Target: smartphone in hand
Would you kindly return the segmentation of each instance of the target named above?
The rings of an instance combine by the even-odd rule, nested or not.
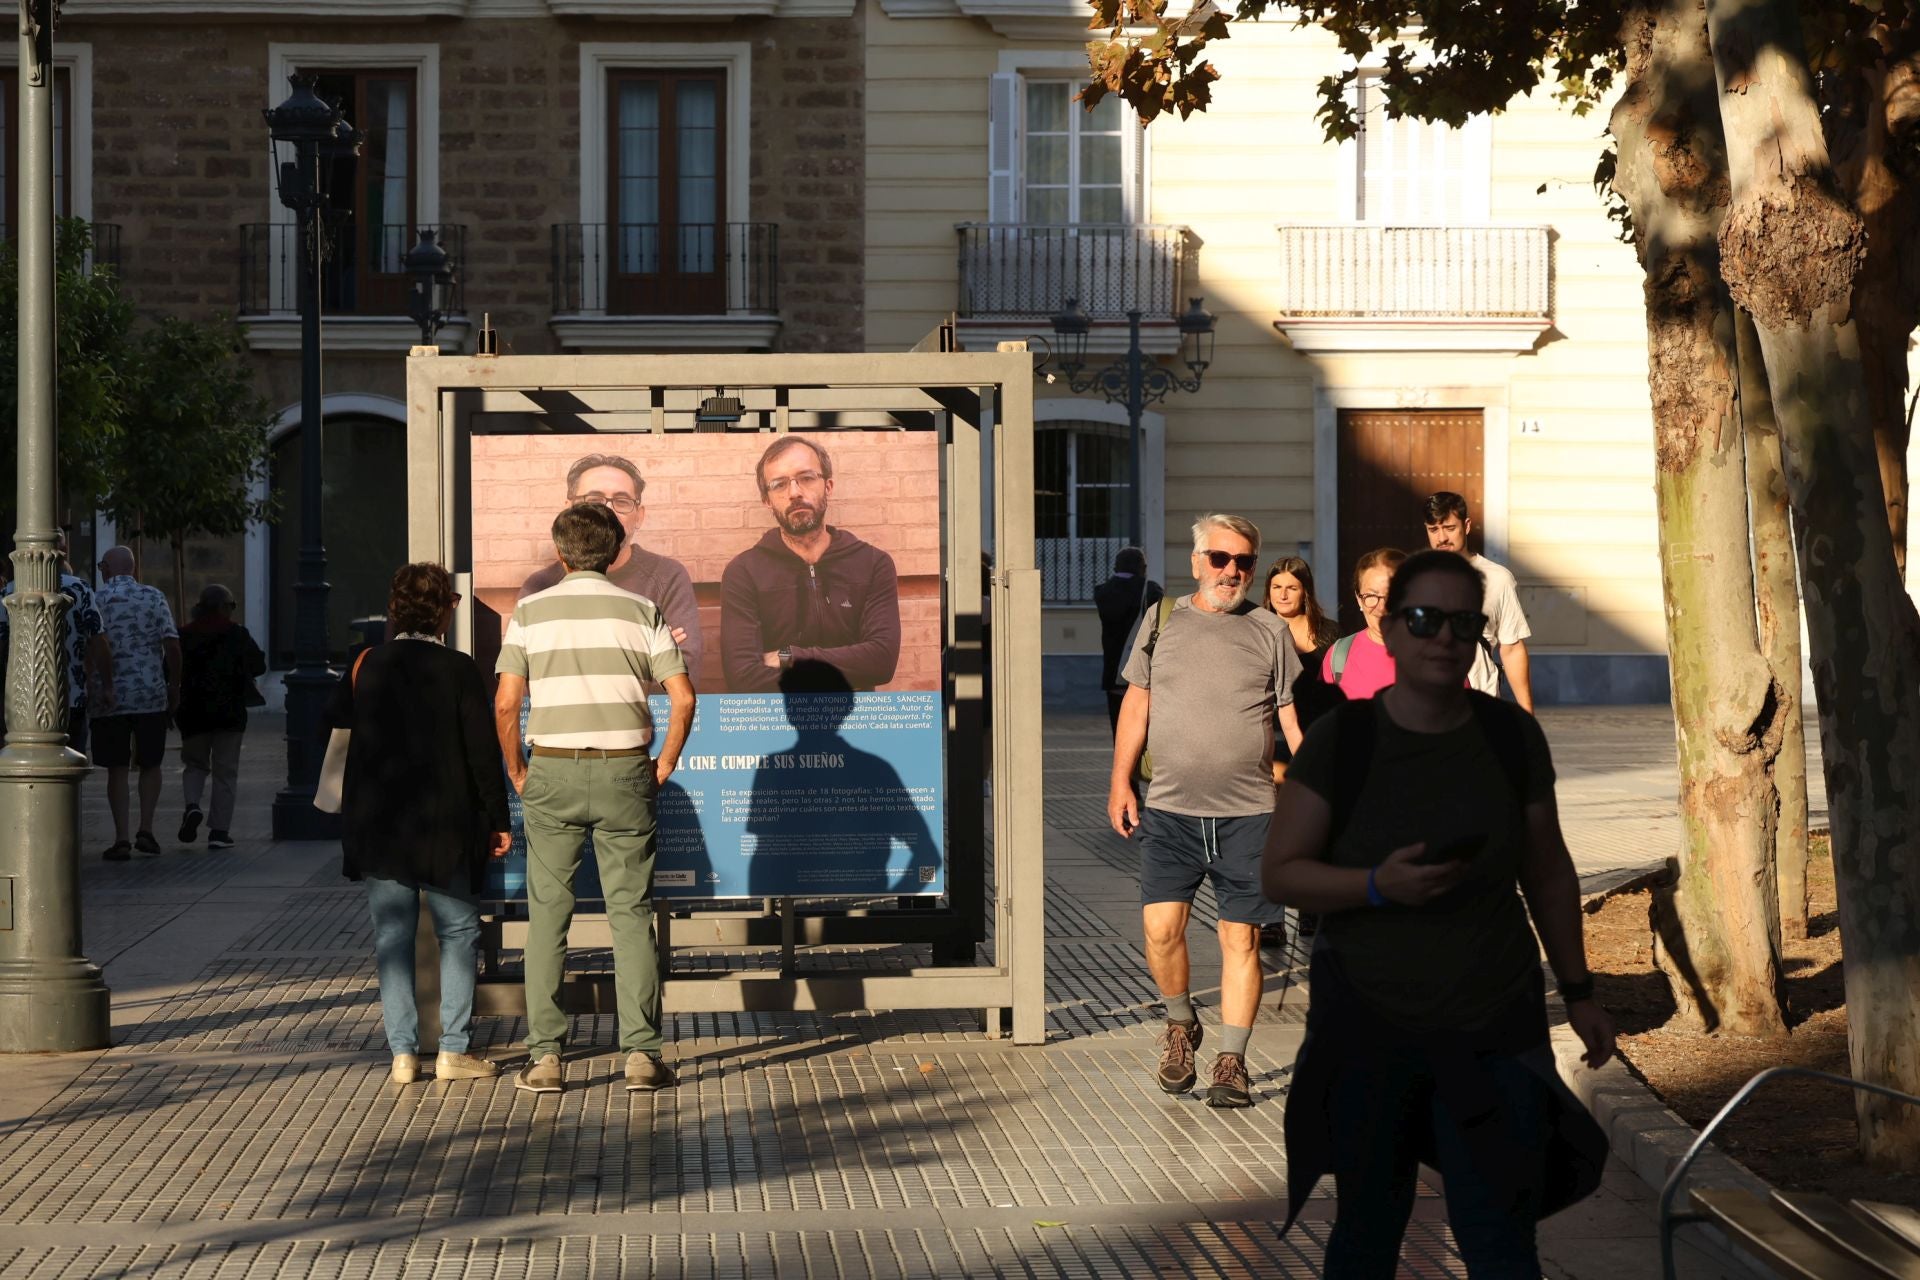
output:
[[[1415,865],[1432,866],[1469,860],[1476,856],[1486,845],[1488,837],[1484,831],[1460,836],[1433,844],[1414,860]]]

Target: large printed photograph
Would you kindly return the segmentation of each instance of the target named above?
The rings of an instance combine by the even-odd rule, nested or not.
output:
[[[514,604],[559,582],[564,574],[549,537],[553,517],[571,501],[602,501],[620,517],[629,538],[608,579],[658,605],[684,655],[700,701],[692,734],[661,800],[655,892],[667,897],[835,896],[942,893],[941,545],[938,441],[931,433],[837,432],[474,436],[471,455],[475,657],[490,671]],[[524,896],[524,844],[518,839],[489,896]],[[589,857],[578,886],[583,898],[598,894]],[[665,730],[664,697],[659,697],[654,720]]]

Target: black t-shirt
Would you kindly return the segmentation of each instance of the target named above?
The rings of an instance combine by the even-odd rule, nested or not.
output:
[[[1418,733],[1400,727],[1375,698],[1375,751],[1348,822],[1323,855],[1329,865],[1370,869],[1399,847],[1425,840],[1431,845],[1474,833],[1488,837],[1465,884],[1438,900],[1418,909],[1393,905],[1328,914],[1321,925],[1321,937],[1333,948],[1357,992],[1405,1030],[1474,1029],[1506,1007],[1537,970],[1540,952],[1516,882],[1524,848],[1524,805],[1549,797],[1555,781],[1549,748],[1536,720],[1521,711],[1528,795],[1518,799],[1477,719],[1444,733]],[[1303,785],[1333,804],[1339,716],[1326,716],[1308,733],[1288,770],[1287,783]]]

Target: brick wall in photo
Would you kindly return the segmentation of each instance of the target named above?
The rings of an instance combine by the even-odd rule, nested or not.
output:
[[[756,490],[754,465],[771,438],[760,433],[672,434],[609,437],[507,435],[474,437],[472,459],[474,590],[480,601],[504,620],[525,578],[555,560],[548,529],[565,500],[565,472],[575,459],[592,451],[631,458],[647,482],[641,545],[685,564],[700,602],[705,654],[700,684],[704,690],[724,687],[719,655],[721,577],[728,562],[774,525]],[[892,554],[900,578],[902,652],[895,678],[882,689],[939,689],[942,607],[938,442],[932,434],[871,431],[812,434],[829,451],[835,475],[827,521]]]

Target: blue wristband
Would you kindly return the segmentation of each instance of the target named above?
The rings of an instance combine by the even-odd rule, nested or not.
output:
[[[1380,892],[1375,879],[1377,868],[1369,870],[1366,891],[1366,895],[1369,906],[1377,908],[1386,906],[1388,901]]]

